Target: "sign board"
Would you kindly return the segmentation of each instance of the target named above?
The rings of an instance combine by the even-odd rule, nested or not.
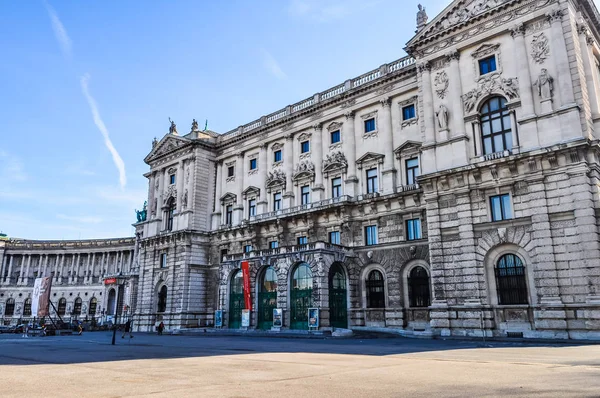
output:
[[[33,316],[41,317],[48,316],[49,314],[50,293],[51,289],[52,279],[51,277],[44,277],[42,278],[36,278],[34,283],[34,287],[32,297],[32,314],[37,314]]]
[[[117,283],[117,279],[115,278],[108,278],[104,280],[104,284],[106,285],[115,284]]]
[[[243,309],[242,312],[242,322],[241,326],[244,327],[249,327],[250,325],[250,310],[248,309]]]
[[[252,309],[251,292],[250,284],[249,265],[249,261],[242,261],[241,266],[243,277],[243,286],[245,306],[245,309],[250,310]]]
[[[274,308],[273,311],[273,327],[276,328],[281,328],[282,326],[283,319],[282,318],[282,309],[278,308]]]
[[[216,328],[221,328],[223,324],[223,317],[222,310],[216,310],[215,313],[215,322],[214,324]]]
[[[319,309],[317,308],[309,308],[308,311],[308,327],[311,328],[318,328],[319,326]]]

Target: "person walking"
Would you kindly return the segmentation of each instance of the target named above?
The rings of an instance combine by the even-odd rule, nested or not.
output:
[[[82,325],[80,322],[78,325],[78,335],[82,335],[83,330]]]
[[[164,329],[164,323],[161,321],[157,328],[158,331],[158,335],[162,335],[162,333]]]
[[[28,324],[24,324],[22,328],[23,329],[23,333],[22,337],[27,338],[28,338]]]
[[[122,338],[125,338],[125,334],[129,334],[129,338],[133,338],[134,337],[132,334],[132,324],[131,320],[128,320],[125,324],[124,331],[122,335]]]

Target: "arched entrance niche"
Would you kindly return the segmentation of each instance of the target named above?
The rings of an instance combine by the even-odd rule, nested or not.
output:
[[[347,301],[347,282],[346,273],[340,263],[334,263],[331,267],[329,273],[329,299],[330,323],[332,327],[344,328],[348,328]]]
[[[262,271],[259,278],[258,295],[258,323],[257,325],[259,329],[270,329],[273,325],[273,309],[277,308],[277,294],[278,278],[277,274],[272,266],[268,266]]]
[[[229,328],[240,328],[241,326],[242,311],[245,307],[243,289],[243,277],[241,270],[235,270],[230,280],[229,308]]]
[[[308,310],[312,305],[313,275],[310,267],[307,263],[303,262],[296,265],[296,266],[293,270],[290,287],[290,329],[308,330]]]

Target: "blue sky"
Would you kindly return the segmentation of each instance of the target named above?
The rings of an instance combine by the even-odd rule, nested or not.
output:
[[[3,56],[0,65],[0,196],[0,230],[10,236],[34,239],[67,239],[133,236],[134,209],[142,206],[147,193],[147,180],[141,175],[149,170],[143,159],[150,150],[153,137],[161,138],[168,130],[170,116],[182,131],[186,132],[195,117],[202,125],[207,118],[211,130],[223,133],[404,55],[403,46],[414,34],[417,3],[403,0],[354,0],[106,1],[32,1],[0,1],[0,46]],[[448,4],[447,0],[435,0],[424,2],[431,19]]]

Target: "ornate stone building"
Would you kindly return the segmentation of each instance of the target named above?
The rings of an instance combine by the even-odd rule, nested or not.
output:
[[[136,327],[148,331],[160,320],[169,328],[213,326],[215,310],[222,310],[224,327],[239,328],[244,305],[240,261],[249,260],[252,303],[250,328],[271,328],[273,307],[283,309],[283,329],[307,329],[307,308],[320,308],[320,328],[394,328],[407,335],[506,336],[600,339],[600,31],[600,15],[591,0],[456,0],[431,21],[420,7],[416,34],[405,46],[409,55],[223,134],[199,130],[195,122],[188,134],[178,134],[175,123],[148,155],[149,207],[146,219],[135,224],[138,240]]]

